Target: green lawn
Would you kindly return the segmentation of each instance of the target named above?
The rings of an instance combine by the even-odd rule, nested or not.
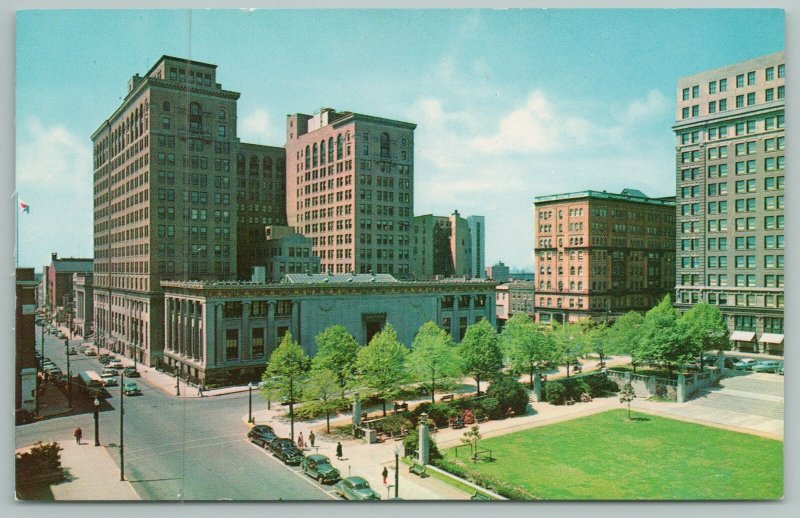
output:
[[[557,500],[663,500],[777,499],[783,496],[783,442],[644,414],[633,414],[636,420],[628,421],[626,410],[615,410],[582,418],[480,441],[480,449],[490,449],[496,460],[492,462],[467,463],[469,468],[507,481],[544,499]],[[454,459],[453,448],[443,452],[448,460]],[[468,453],[465,447],[458,452],[462,462]]]

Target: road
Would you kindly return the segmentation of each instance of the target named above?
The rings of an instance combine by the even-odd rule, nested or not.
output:
[[[284,465],[262,449],[251,444],[246,438],[247,425],[242,421],[242,416],[247,415],[247,393],[196,399],[179,399],[136,379],[142,391],[142,396],[126,396],[124,402],[125,475],[143,500],[324,500],[332,498],[330,486],[322,486]],[[69,415],[53,418],[16,428],[16,445],[21,446],[40,441],[71,440],[73,429],[82,427],[86,439],[93,439],[94,422],[90,403],[76,391],[72,396],[76,411]],[[120,396],[119,387],[110,387],[110,395],[100,406],[100,442],[119,464]],[[46,334],[45,355],[67,372],[64,342]],[[82,370],[102,370],[98,360],[79,354],[70,357],[72,373]],[[37,327],[37,348],[41,350],[40,328]],[[79,345],[80,341],[71,341],[70,345]]]

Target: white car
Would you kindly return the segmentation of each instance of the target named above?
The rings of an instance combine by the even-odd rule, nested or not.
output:
[[[111,369],[105,368],[100,375],[103,378],[108,378],[115,377],[117,376],[117,372],[115,369]]]
[[[115,360],[108,363],[107,368],[116,369],[121,369],[123,368],[123,364],[119,360]]]

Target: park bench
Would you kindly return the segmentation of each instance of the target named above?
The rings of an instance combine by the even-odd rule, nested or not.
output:
[[[426,467],[423,465],[417,463],[413,463],[409,468],[409,472],[417,475],[421,478],[426,478],[424,477],[430,476],[426,472]]]
[[[487,501],[491,501],[493,499],[487,495],[484,494],[477,491],[471,496],[471,500]]]
[[[566,405],[574,405],[575,403],[575,401],[571,398],[565,401]]]
[[[402,403],[394,402],[394,412],[396,413],[400,411],[408,411],[408,404],[405,402]]]
[[[487,416],[482,417],[484,418],[477,419],[477,422],[480,423],[488,422],[489,421],[489,417]]]
[[[440,402],[448,401],[453,401],[454,399],[454,394],[448,394],[441,396]]]

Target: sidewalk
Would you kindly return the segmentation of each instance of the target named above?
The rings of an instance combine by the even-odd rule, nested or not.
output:
[[[141,500],[128,481],[119,481],[120,470],[106,446],[93,446],[93,437],[84,437],[79,446],[72,437],[57,441],[63,449],[61,453],[61,463],[66,472],[64,481],[52,484],[35,495],[36,500],[78,501],[122,501]],[[30,446],[15,450],[18,452],[27,451]]]

